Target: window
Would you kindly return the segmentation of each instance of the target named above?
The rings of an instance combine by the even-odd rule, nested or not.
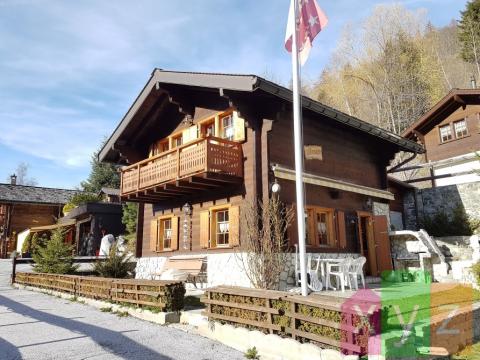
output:
[[[317,244],[320,245],[328,245],[329,241],[329,223],[328,218],[329,214],[326,212],[321,211],[316,213],[317,237]]]
[[[162,216],[163,217],[156,218],[151,221],[150,236],[150,250],[154,252],[173,251],[178,249],[178,224],[179,218],[172,215]]]
[[[240,232],[239,217],[240,213],[239,206],[233,206],[229,204],[224,205],[214,206],[206,210],[202,210],[199,214],[200,218],[200,247],[212,249],[217,248],[234,247],[240,245]]]
[[[160,232],[161,240],[160,238],[161,244],[163,249],[171,249],[172,241],[172,220],[173,219],[169,218],[168,219],[164,219],[160,221]]]
[[[181,146],[183,142],[182,139],[182,135],[178,135],[180,136],[177,136],[173,138],[172,139],[172,148],[175,148]]]
[[[215,121],[211,121],[207,123],[202,125],[202,135],[206,137],[213,136],[215,136]]]
[[[438,129],[440,129],[440,138],[442,143],[449,141],[453,139],[451,126],[449,124],[447,125],[442,126]]]
[[[229,115],[222,118],[221,119],[222,136],[224,139],[233,140],[235,131],[234,130],[233,115]]]
[[[305,226],[306,234],[306,244],[309,246],[318,246],[322,247],[333,246],[335,245],[335,241],[333,219],[334,210],[318,207],[313,207],[311,206],[306,209],[306,222]]]
[[[468,135],[468,133],[467,124],[465,119],[462,120],[454,122],[454,126],[455,134],[456,138],[462,138]]]
[[[165,152],[169,150],[169,147],[168,140],[160,142],[159,148],[160,152]]]
[[[215,238],[217,246],[228,246],[229,242],[229,213],[228,209],[224,210],[219,210],[215,212]]]

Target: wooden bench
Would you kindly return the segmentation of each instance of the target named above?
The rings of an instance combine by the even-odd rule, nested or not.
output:
[[[154,277],[159,276],[168,270],[172,269],[177,270],[183,272],[187,274],[186,282],[190,282],[197,288],[197,282],[206,283],[206,276],[207,258],[203,256],[201,257],[170,257],[166,262],[161,272],[154,274]]]

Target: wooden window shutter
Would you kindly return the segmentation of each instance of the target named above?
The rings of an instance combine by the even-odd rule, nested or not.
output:
[[[217,115],[215,116],[214,125],[214,136],[216,137],[220,137],[221,135],[220,123],[220,119],[219,115]]]
[[[208,248],[209,246],[210,232],[210,212],[207,210],[200,212],[200,247],[203,248]]]
[[[179,217],[175,216],[174,215],[171,219],[172,232],[171,245],[171,249],[174,250],[178,250],[179,229],[179,225],[178,227],[179,221]]]
[[[345,215],[343,211],[337,211],[337,236],[338,242],[340,249],[346,249],[347,245],[346,236],[346,230]]]
[[[153,219],[155,220],[151,220],[150,233],[150,250],[154,252],[158,251],[157,250],[158,242],[158,219]]]
[[[240,213],[239,206],[231,206],[229,209],[229,245],[233,247],[234,246],[239,246],[240,244]]]
[[[234,141],[245,141],[246,136],[245,135],[245,121],[244,119],[239,117],[237,112],[235,111],[233,114],[234,135]]]
[[[182,131],[182,143],[184,144],[194,140],[197,139],[197,125],[193,125],[188,128]]]

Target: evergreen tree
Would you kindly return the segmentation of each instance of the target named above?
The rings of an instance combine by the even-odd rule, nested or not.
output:
[[[126,232],[125,239],[127,243],[127,248],[129,252],[135,253],[136,241],[137,217],[138,211],[138,204],[129,202],[128,202],[123,205],[122,223],[125,225]]]
[[[91,171],[89,176],[86,181],[81,182],[81,187],[85,192],[94,193],[98,193],[102,187],[119,188],[120,184],[120,178],[115,165],[107,163],[103,163],[99,161],[98,156],[106,141],[104,140],[99,150],[98,150],[92,155],[91,162]]]
[[[477,74],[480,78],[480,0],[472,0],[467,3],[466,10],[461,13],[462,17],[459,23],[459,34],[458,32],[459,39],[462,45],[461,52],[461,57],[466,61],[475,65],[477,69]]]
[[[61,227],[52,231],[51,237],[47,242],[45,247],[39,247],[36,252],[32,254],[33,259],[35,262],[34,271],[46,273],[67,274],[75,272],[77,268],[77,266],[73,264],[74,259],[73,254],[73,246],[64,243],[64,231]]]

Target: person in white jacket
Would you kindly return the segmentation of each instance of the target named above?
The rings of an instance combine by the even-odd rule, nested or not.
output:
[[[107,230],[103,227],[101,231],[102,233],[102,237],[100,247],[99,256],[107,256],[110,254],[110,250],[113,245],[115,242],[115,238],[112,234],[108,233],[107,235]]]

